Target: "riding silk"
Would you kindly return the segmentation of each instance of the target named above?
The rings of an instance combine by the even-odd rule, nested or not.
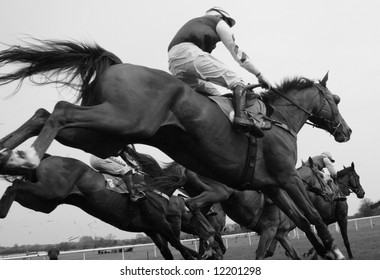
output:
[[[177,33],[169,45],[168,52],[174,46],[186,42],[190,42],[196,45],[202,50],[206,52],[211,53],[216,46],[216,45],[220,40],[220,38],[216,31],[216,26],[222,19],[218,17],[212,16],[205,16],[201,17],[195,18],[186,23]]]

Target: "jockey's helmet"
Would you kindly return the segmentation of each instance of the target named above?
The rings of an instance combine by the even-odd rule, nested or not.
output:
[[[230,27],[234,26],[236,22],[235,21],[229,14],[228,12],[227,12],[223,9],[219,7],[214,7],[206,11],[206,15],[211,15],[220,16]]]
[[[324,152],[320,155],[328,158],[330,158],[328,159],[332,162],[335,162],[335,160],[334,160],[329,152]]]

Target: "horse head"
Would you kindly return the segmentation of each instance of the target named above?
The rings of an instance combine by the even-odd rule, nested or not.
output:
[[[327,88],[328,72],[323,79],[318,83],[315,84],[318,89],[318,91],[321,95],[321,103],[320,107],[316,109],[308,119],[314,124],[318,127],[323,129],[327,131],[332,135],[337,142],[347,142],[350,138],[352,131],[343,118],[339,112],[338,105],[340,101],[340,97],[331,93]]]
[[[346,188],[344,189],[350,190],[356,194],[359,199],[363,198],[365,194],[365,192],[360,183],[360,178],[358,174],[356,173],[354,164],[353,161],[350,167],[344,167],[344,169],[338,172],[338,182],[340,186],[344,186]],[[349,196],[349,191],[348,192],[347,196],[348,194]],[[341,187],[342,191],[345,191],[342,189]]]

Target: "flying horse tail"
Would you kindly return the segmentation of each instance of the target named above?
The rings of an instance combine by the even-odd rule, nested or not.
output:
[[[78,100],[88,90],[91,82],[96,81],[111,65],[123,63],[117,56],[94,43],[93,44],[67,41],[43,40],[32,38],[32,42],[25,42],[25,46],[13,46],[0,52],[0,68],[17,63],[22,65],[12,72],[5,74],[0,73],[0,85],[8,84],[14,81],[20,81],[14,93],[19,90],[25,78],[29,78],[31,82],[38,85],[42,85],[55,83],[62,86],[67,86],[79,91],[79,95]],[[31,78],[36,75],[41,75],[41,79],[37,81]]]

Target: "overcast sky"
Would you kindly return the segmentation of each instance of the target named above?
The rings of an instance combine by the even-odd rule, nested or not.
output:
[[[359,0],[337,1],[326,0],[310,1],[301,0],[231,1],[187,1],[171,0],[160,1],[152,0],[88,1],[68,0],[64,1],[38,0],[30,1],[15,0],[2,3],[2,14],[0,18],[0,43],[19,44],[21,39],[28,35],[42,39],[65,39],[93,42],[114,53],[126,62],[167,70],[167,47],[173,35],[188,19],[202,15],[211,6],[221,6],[230,12],[237,22],[234,31],[237,43],[251,58],[263,74],[275,83],[280,83],[285,77],[302,76],[313,79],[320,79],[330,70],[328,88],[342,99],[339,107],[343,116],[353,131],[351,141],[342,144],[335,142],[332,136],[322,130],[306,126],[301,131],[298,138],[299,152],[299,162],[324,151],[330,151],[335,159],[338,171],[354,162],[367,198],[373,201],[380,200],[377,180],[379,151],[378,108],[380,101],[380,20],[378,16],[379,6],[378,1]],[[11,246],[15,244],[56,243],[68,240],[77,236],[87,235],[105,237],[110,232],[118,238],[130,238],[137,235],[120,231],[72,206],[61,206],[49,215],[23,208],[15,202],[6,219],[0,221],[0,246]],[[4,136],[26,121],[38,108],[42,107],[51,111],[56,102],[62,99],[71,100],[69,95],[60,96],[55,88],[47,86],[39,87],[25,83],[20,92],[11,99],[0,99],[0,137]],[[213,54],[243,76],[247,82],[256,83],[256,78],[238,66],[220,43]],[[54,143],[48,152],[52,154],[75,157],[87,162],[89,154]],[[167,162],[171,160],[157,150],[139,146],[140,152],[153,153],[159,161]],[[357,212],[360,202],[354,194],[348,198],[350,216]],[[4,98],[15,89],[15,84],[0,87],[0,98]],[[0,179],[0,196],[8,184]]]

